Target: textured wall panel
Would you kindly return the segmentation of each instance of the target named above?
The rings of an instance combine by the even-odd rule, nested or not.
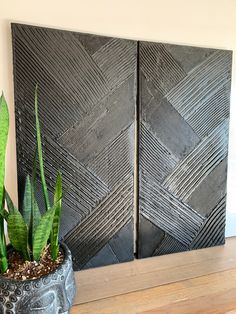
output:
[[[14,70],[17,145],[18,179],[20,196],[26,174],[31,173],[35,142],[34,115],[34,84],[39,83],[39,111],[42,130],[46,180],[49,184],[49,192],[52,197],[57,168],[62,170],[64,189],[70,188],[64,197],[62,218],[61,237],[72,250],[75,270],[133,260],[133,183],[134,143],[134,120],[136,101],[136,85],[137,43],[132,41],[29,26],[25,25],[12,24],[13,36]],[[38,183],[37,192],[42,205],[42,191]]]
[[[227,51],[145,42],[141,42],[139,46],[139,157],[139,212],[138,257],[145,257],[166,254],[217,245],[224,243],[226,185],[229,112],[231,72],[231,52]]]

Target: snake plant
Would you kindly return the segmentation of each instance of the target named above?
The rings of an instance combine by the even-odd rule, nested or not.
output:
[[[9,128],[9,116],[7,104],[3,94],[2,95],[0,99],[0,213],[2,213],[4,208],[4,190],[5,170],[5,161],[6,147]],[[2,215],[0,215],[0,269],[1,273],[6,271],[8,267],[6,249],[6,242],[4,230],[4,221]]]
[[[29,260],[39,261],[43,251],[49,242],[50,243],[52,260],[56,260],[59,250],[59,229],[61,213],[62,191],[62,177],[60,171],[56,177],[55,190],[53,204],[50,203],[46,181],[44,173],[44,167],[40,126],[38,111],[38,88],[36,85],[35,94],[35,112],[36,134],[37,141],[36,150],[31,177],[28,175],[26,179],[23,204],[20,210],[15,207],[8,193],[4,188],[5,158],[5,152],[9,123],[9,119],[6,101],[3,96],[1,97],[0,108],[0,123],[1,127],[0,132],[0,204],[2,204],[0,214],[0,271],[5,272],[8,267],[7,263],[6,248],[4,229],[4,218],[6,220],[9,239],[14,249],[18,251],[25,260]],[[45,213],[41,216],[35,195],[36,173],[36,164],[38,158],[39,163],[40,175],[45,204]],[[7,211],[4,207],[4,200],[6,200],[7,206]]]

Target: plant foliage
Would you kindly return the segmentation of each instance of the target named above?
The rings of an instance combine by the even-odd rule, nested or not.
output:
[[[36,135],[37,140],[35,157],[33,163],[32,178],[28,175],[26,179],[23,203],[22,207],[19,211],[14,205],[10,196],[4,188],[5,160],[5,152],[9,123],[9,119],[6,101],[3,96],[1,97],[0,108],[0,123],[1,127],[0,132],[0,204],[3,204],[0,208],[0,271],[5,272],[8,267],[7,263],[6,246],[4,231],[4,218],[7,224],[8,233],[11,245],[18,251],[25,260],[32,260],[39,261],[42,254],[49,242],[50,243],[52,260],[56,260],[59,252],[59,230],[61,214],[62,198],[62,177],[60,172],[57,174],[53,204],[50,204],[49,196],[44,171],[44,165],[39,117],[38,112],[38,88],[36,85],[35,94],[35,113]],[[36,165],[37,159],[39,163],[40,177],[43,191],[45,207],[45,212],[41,216],[35,195],[36,175]],[[4,207],[5,199],[7,204],[7,211]]]
[[[4,225],[3,212],[5,199],[4,196],[4,191],[5,169],[5,163],[6,147],[9,128],[9,114],[7,104],[4,96],[3,93],[0,99],[0,214],[1,212],[0,219],[0,270],[1,272],[5,272],[7,270],[8,266],[7,259],[6,246],[6,242],[4,230]]]

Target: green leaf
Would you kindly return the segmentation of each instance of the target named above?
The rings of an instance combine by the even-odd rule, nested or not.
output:
[[[4,228],[4,220],[2,216],[0,216],[0,271],[1,273],[5,273],[6,272],[8,268],[7,253],[6,246],[6,242]]]
[[[0,206],[2,206],[3,200],[4,189],[5,169],[5,163],[6,147],[8,134],[9,128],[9,114],[7,104],[3,94],[2,95],[0,99]]]
[[[31,217],[32,199],[31,182],[29,176],[27,176],[26,180],[24,196],[23,205],[23,217],[25,222],[28,227],[29,230],[31,226]]]
[[[60,221],[61,215],[62,195],[62,177],[60,172],[59,171],[56,181],[55,192],[54,196],[55,216],[54,214],[52,229],[50,242],[51,244],[51,251],[52,259],[55,260],[57,259],[59,250],[59,235]]]
[[[0,219],[0,272],[3,273],[7,271],[8,267],[7,252],[6,245],[6,241],[4,227],[4,219],[2,218],[6,218],[3,216],[7,213],[8,216],[8,212],[4,209],[5,197],[5,187],[3,190],[3,195],[2,204],[0,204],[0,214],[1,212]]]
[[[7,205],[9,212],[9,213],[14,214],[12,213],[18,212],[18,210],[14,205],[12,201],[10,196],[6,190],[5,188],[5,196],[7,204]]]
[[[38,114],[38,85],[36,85],[35,92],[35,113],[36,125],[37,143],[38,159],[39,157],[40,173],[43,191],[45,204],[46,210],[49,210],[50,206],[50,204],[47,187],[45,177],[44,170],[44,166],[42,150],[41,136],[40,125]]]
[[[6,149],[9,127],[9,114],[7,104],[3,94],[0,98],[0,212],[3,213],[4,201],[4,190],[5,170],[5,163]],[[8,267],[6,249],[6,242],[4,228],[4,220],[2,216],[0,216],[0,269],[1,273],[6,271]]]
[[[32,174],[32,195],[35,195],[36,183],[36,169],[37,153],[37,147],[36,147],[33,161],[33,165],[32,169],[33,167]]]
[[[3,208],[0,213],[1,217],[5,219],[7,221],[9,215],[8,211]]]
[[[43,250],[46,246],[49,238],[52,227],[53,219],[55,211],[55,206],[54,206],[43,214],[45,215],[42,216],[40,221],[34,232],[33,237],[33,257],[35,261],[39,261]]]
[[[35,231],[40,222],[41,218],[41,214],[39,210],[38,205],[36,200],[34,200],[34,203],[32,207],[32,235],[36,234],[35,233]]]
[[[8,234],[10,241],[12,245],[22,256],[25,260],[30,260],[29,252],[28,247],[28,231],[27,226],[22,216],[19,211],[15,211],[14,213],[9,213],[7,222],[8,230]]]
[[[5,207],[5,199],[6,191],[4,186],[3,191],[3,195],[2,206],[0,206],[0,215],[6,220],[7,220],[8,214],[9,213],[5,210],[4,205]]]
[[[31,194],[32,210],[31,229],[31,238],[30,236],[31,241],[31,245],[32,247],[33,239],[33,235],[38,224],[40,220],[41,216],[38,206],[35,196],[36,184],[36,170],[37,152],[37,147],[36,147],[33,161],[32,180],[32,186],[31,190],[32,196]]]

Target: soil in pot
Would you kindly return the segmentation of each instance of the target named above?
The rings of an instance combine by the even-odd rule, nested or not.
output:
[[[48,274],[43,275],[36,279],[16,280],[10,277],[5,276],[9,276],[9,272],[4,276],[0,275],[0,314],[54,314],[59,313],[68,314],[73,302],[76,289],[75,284],[75,280],[72,267],[72,257],[68,248],[65,244],[61,243],[60,248],[63,255],[59,257],[58,265],[57,262],[55,269],[50,271],[47,269]],[[51,266],[50,250],[49,252],[42,255],[42,259],[46,262],[44,265]],[[19,265],[19,261],[14,258],[13,261]],[[39,264],[42,264],[43,261],[41,260]],[[25,264],[23,260],[21,264]],[[35,264],[33,268],[37,268]]]
[[[50,273],[57,269],[64,259],[64,255],[62,250],[59,251],[58,258],[54,261],[52,260],[50,252],[50,246],[48,245],[45,249],[39,262],[31,261],[24,261],[18,252],[14,250],[10,250],[8,253],[8,261],[9,267],[6,273],[1,275],[9,279],[22,280],[37,279]]]

